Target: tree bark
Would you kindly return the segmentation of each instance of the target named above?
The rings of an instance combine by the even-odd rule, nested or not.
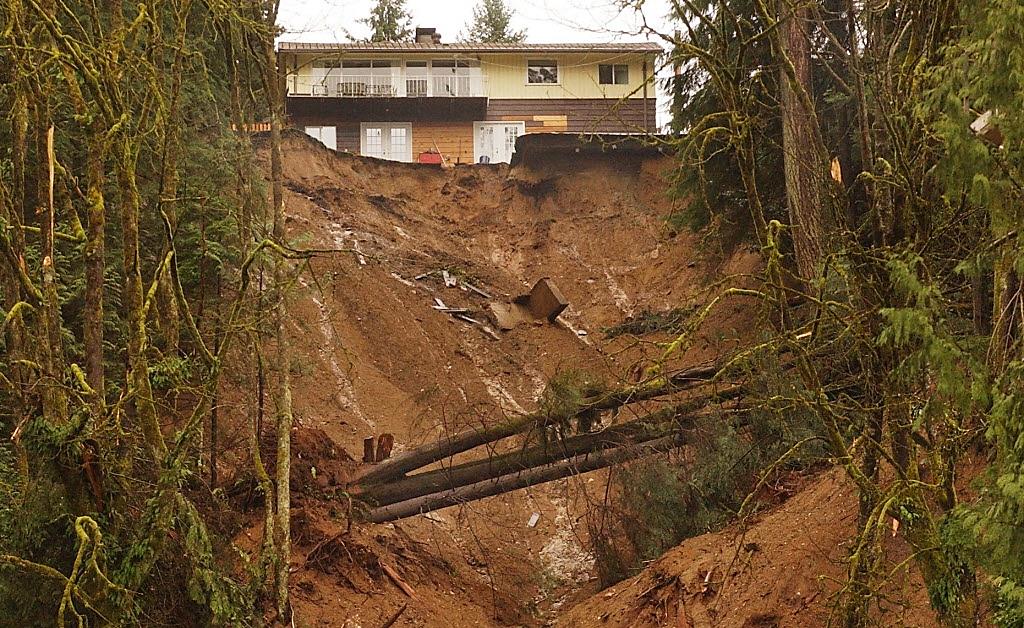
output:
[[[349,486],[349,492],[363,500],[382,506],[508,474],[530,469],[583,454],[630,444],[635,445],[685,430],[703,415],[694,413],[694,404],[685,403],[667,407],[640,418],[595,432],[583,434],[483,459],[421,473],[383,484]],[[729,398],[739,396],[740,390],[738,386]]]
[[[276,552],[277,564],[276,577],[278,614],[281,619],[287,617],[289,612],[289,595],[288,591],[290,552],[290,444],[292,421],[292,395],[290,385],[290,359],[285,331],[286,312],[284,291],[286,268],[286,262],[278,256],[274,264],[274,277],[277,300],[275,308],[275,333],[278,367],[276,485],[277,494],[276,517]],[[283,79],[278,69],[273,37],[268,37],[264,43],[264,87],[267,93],[271,124],[270,141],[272,199],[273,205],[273,237],[279,244],[286,241],[284,207],[283,173],[281,139],[283,120]],[[275,26],[277,5],[275,1],[268,15],[268,25],[272,30]]]
[[[377,483],[400,477],[406,473],[485,444],[503,439],[531,429],[569,420],[582,413],[591,410],[606,410],[682,391],[708,383],[720,371],[716,365],[697,367],[681,371],[659,382],[627,387],[585,401],[565,416],[534,412],[491,427],[463,431],[434,443],[429,443],[367,469],[355,478],[354,482],[364,484]]]
[[[84,332],[86,379],[96,395],[94,402],[94,413],[98,419],[104,414],[105,378],[103,353],[104,331],[105,213],[105,203],[103,191],[105,177],[103,159],[103,128],[97,116],[91,126],[92,137],[87,147],[87,238],[85,250],[85,293]]]
[[[673,435],[648,442],[638,446],[625,446],[605,451],[585,454],[553,464],[486,480],[449,490],[399,502],[370,510],[366,517],[369,522],[379,523],[401,519],[455,505],[473,501],[595,470],[676,448],[684,444],[679,435]]]
[[[810,47],[807,30],[810,15],[807,7],[790,5],[788,0],[777,0],[778,4],[780,65],[780,86],[785,186],[797,271],[805,286],[817,277],[823,257],[824,228],[823,223],[823,204],[826,200],[823,187],[827,164],[822,163],[823,147],[810,95],[812,91],[812,73]]]
[[[124,293],[125,317],[128,323],[128,358],[129,380],[141,429],[155,461],[165,460],[167,452],[166,444],[161,432],[148,371],[148,362],[145,352],[148,342],[144,309],[144,296],[139,253],[140,240],[139,233],[140,199],[136,181],[134,146],[125,138],[119,144],[118,178],[121,202],[123,262],[125,281]]]

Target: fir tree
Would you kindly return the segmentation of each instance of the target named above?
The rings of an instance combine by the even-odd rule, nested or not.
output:
[[[360,21],[371,28],[370,42],[394,42],[411,39],[413,32],[411,25],[411,16],[406,7],[406,0],[377,0],[376,4],[370,13],[369,17]]]
[[[466,41],[489,43],[513,43],[525,41],[526,36],[525,30],[513,30],[511,26],[512,10],[506,6],[504,0],[482,0],[473,10],[473,20],[467,27]]]

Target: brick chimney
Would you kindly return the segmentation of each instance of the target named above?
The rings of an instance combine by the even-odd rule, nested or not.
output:
[[[436,28],[417,27],[415,31],[415,43],[430,44],[439,44],[441,41],[441,35],[437,32]]]

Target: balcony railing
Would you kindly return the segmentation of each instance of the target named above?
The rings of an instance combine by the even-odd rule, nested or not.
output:
[[[346,74],[341,73],[320,77],[290,76],[288,82],[290,96],[309,96],[351,98],[422,97],[487,97],[486,77],[480,75],[459,75],[448,73],[439,73],[423,75],[397,75],[381,76]]]

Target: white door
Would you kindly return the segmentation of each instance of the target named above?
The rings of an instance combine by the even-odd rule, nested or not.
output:
[[[361,128],[361,142],[360,151],[362,155],[395,161],[412,162],[412,125],[408,123],[362,123]]]
[[[318,140],[332,150],[337,150],[336,133],[336,127],[332,126],[307,126],[305,129],[306,134]]]
[[[492,163],[509,163],[515,150],[515,145],[517,138],[525,133],[525,122],[475,122],[474,127],[475,163],[487,162]]]

